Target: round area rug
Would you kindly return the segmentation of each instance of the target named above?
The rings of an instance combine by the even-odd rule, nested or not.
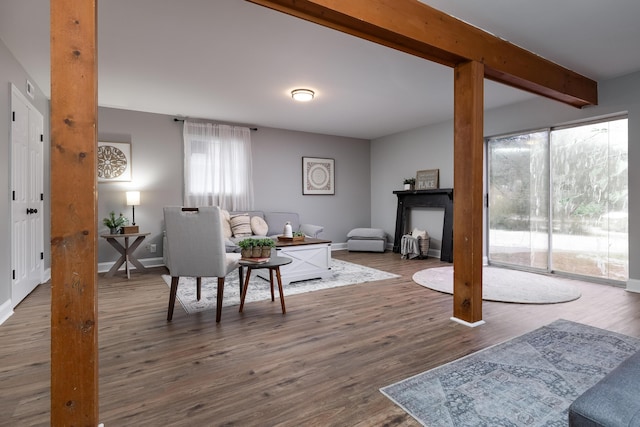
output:
[[[571,301],[579,298],[581,294],[579,290],[571,284],[572,280],[515,270],[487,266],[483,266],[483,300],[516,303],[541,304],[556,303]],[[427,269],[416,272],[413,276],[413,281],[422,286],[438,291],[453,294],[453,266]]]

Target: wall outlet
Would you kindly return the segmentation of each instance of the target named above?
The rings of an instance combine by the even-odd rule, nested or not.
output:
[[[149,252],[152,253],[156,253],[157,249],[157,248],[156,244],[151,244],[147,245],[149,246]]]

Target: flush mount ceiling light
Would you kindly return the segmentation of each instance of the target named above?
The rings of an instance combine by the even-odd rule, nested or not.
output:
[[[306,102],[310,101],[314,98],[315,92],[309,89],[295,89],[291,91],[291,95],[294,100],[302,102]]]

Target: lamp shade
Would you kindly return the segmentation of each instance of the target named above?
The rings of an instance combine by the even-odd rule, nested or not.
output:
[[[129,206],[136,206],[140,205],[140,192],[138,191],[127,191],[126,194],[126,204]]]

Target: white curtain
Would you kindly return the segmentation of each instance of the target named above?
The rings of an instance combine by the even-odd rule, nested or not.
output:
[[[183,129],[184,145],[185,152],[184,159],[185,184],[184,201],[185,206],[195,207],[204,206],[218,206],[222,209],[233,211],[253,209],[253,190],[250,128],[207,123],[193,122],[185,120]]]

